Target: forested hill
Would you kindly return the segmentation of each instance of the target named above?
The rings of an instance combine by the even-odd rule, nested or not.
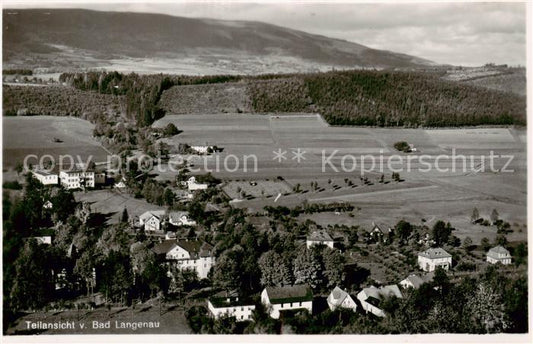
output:
[[[106,65],[117,59],[128,60],[150,58],[152,63],[161,67],[155,71],[166,70],[163,66],[170,61],[184,60],[183,64],[196,64],[203,73],[213,64],[224,67],[216,70],[230,69],[240,71],[230,65],[240,66],[251,74],[270,72],[281,65],[275,61],[294,66],[283,69],[292,71],[315,70],[321,66],[353,68],[417,68],[434,64],[430,61],[409,55],[371,48],[352,42],[322,36],[260,22],[244,21],[230,21],[180,17],[158,14],[91,11],[79,9],[37,9],[15,10],[3,9],[3,62],[13,68],[60,67],[64,70],[75,65],[90,68]],[[302,69],[302,64],[310,67]]]
[[[526,125],[526,98],[519,95],[488,89],[459,82],[443,80],[440,73],[422,72],[363,71],[357,70],[310,74],[268,75],[256,76],[213,76],[203,77],[155,75],[141,76],[134,74],[126,75],[114,73],[64,74],[60,79],[79,89],[97,91],[101,93],[126,94],[128,115],[136,118],[140,126],[148,125],[166,113],[265,112],[320,112],[331,125],[354,125],[396,127],[444,127],[486,125]],[[197,96],[203,91],[206,96]]]

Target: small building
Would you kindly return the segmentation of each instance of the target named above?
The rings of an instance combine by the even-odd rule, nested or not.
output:
[[[490,249],[487,253],[487,262],[488,262],[492,264],[501,263],[505,265],[511,264],[512,260],[512,259],[511,255],[509,251],[503,247],[499,245]]]
[[[192,145],[194,146],[190,146],[190,148],[198,153],[203,154],[205,154],[211,151],[212,153],[213,149],[214,151],[213,146],[207,145]]]
[[[362,290],[362,291],[358,293],[357,298],[360,302],[362,307],[365,312],[374,314],[376,316],[381,317],[385,317],[386,315],[383,309],[380,308],[381,301],[385,298],[394,297],[401,298],[403,297],[397,285],[388,285],[388,286],[377,288],[375,286],[371,286]]]
[[[175,226],[192,226],[196,225],[196,221],[192,220],[189,216],[189,213],[184,211],[178,211],[174,212],[170,212],[169,215],[169,223]]]
[[[196,182],[196,178],[193,176],[191,176],[186,182],[187,187],[189,191],[204,190],[208,188],[208,184],[198,183]]]
[[[418,289],[421,285],[425,283],[426,281],[417,275],[415,274],[411,274],[406,278],[399,283],[401,287],[405,289],[409,288]]]
[[[196,271],[200,279],[207,278],[209,271],[215,263],[214,251],[212,246],[206,242],[199,240],[166,240],[161,243],[156,245],[153,250],[157,255],[162,256],[169,262],[175,263],[178,269],[183,270],[187,269]]]
[[[271,287],[266,287],[261,294],[261,302],[267,309],[267,311],[272,318],[279,319],[280,315],[282,311],[290,310],[305,309],[312,313],[313,294],[311,288],[307,285],[293,285],[295,286]]]
[[[445,270],[449,270],[452,265],[452,256],[442,248],[430,248],[418,254],[418,264],[421,269],[428,272],[434,271],[437,267],[441,267]]]
[[[334,241],[330,235],[324,230],[315,230],[308,236],[306,240],[306,244],[307,248],[310,248],[315,245],[323,245],[327,246],[331,248],[334,248]]]
[[[151,211],[148,211],[139,216],[139,225],[143,227],[146,232],[158,232],[162,230],[162,224],[164,223],[166,212],[165,210],[155,210]]]
[[[354,299],[347,292],[336,286],[333,290],[328,296],[327,301],[329,308],[333,311],[339,308],[349,309],[355,312],[357,309],[357,305]]]
[[[241,298],[235,293],[231,293],[221,292],[208,299],[207,304],[210,314],[216,319],[225,316],[234,317],[237,322],[244,321],[253,321],[252,314],[256,307],[251,301]]]
[[[51,245],[52,243],[52,236],[41,236],[37,237],[31,237],[34,239],[39,243],[37,244]]]
[[[51,209],[53,208],[53,204],[50,200],[46,200],[48,201],[44,202],[43,207],[45,209]]]
[[[42,170],[34,170],[33,172],[32,170],[32,175],[40,182],[44,185],[57,185],[59,182],[59,176],[55,173]]]
[[[95,172],[95,184],[98,185],[105,185],[107,181],[106,174],[106,172],[105,171],[101,171],[99,172]]]
[[[382,226],[377,225],[375,222],[372,222],[372,228],[370,232],[369,233],[370,238],[376,243],[381,242],[387,242],[391,233],[393,232],[392,228],[389,226],[385,227],[388,229],[383,229]]]

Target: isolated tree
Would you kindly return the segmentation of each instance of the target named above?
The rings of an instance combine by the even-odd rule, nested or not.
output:
[[[490,247],[490,242],[488,238],[484,237],[483,239],[482,237],[480,244],[481,248],[485,251],[488,251]]]
[[[478,209],[475,207],[472,212],[471,218],[471,222],[473,223],[477,221],[480,217]]]
[[[463,247],[468,250],[471,247],[473,243],[472,239],[470,237],[466,237],[463,241]]]
[[[403,241],[407,240],[411,234],[412,232],[412,227],[410,223],[402,219],[397,223],[396,227],[396,231],[398,234],[399,238]]]
[[[129,221],[129,217],[127,209],[128,208],[124,208],[121,216],[121,222],[126,223]]]
[[[496,224],[496,223],[499,219],[499,215],[496,209],[493,209],[493,210],[490,217],[491,221],[493,225]]]
[[[507,245],[508,241],[505,235],[499,235],[495,238],[494,243],[494,245],[498,245],[503,246]]]
[[[451,234],[452,229],[450,224],[445,222],[441,220],[440,220],[435,223],[435,224],[432,231],[433,236],[433,240],[434,240],[436,245],[439,246],[445,243],[447,243]]]
[[[22,173],[24,168],[23,164],[20,161],[16,163],[15,170],[17,174],[17,176],[21,174],[19,173]]]
[[[241,286],[241,272],[240,263],[243,258],[243,251],[241,247],[224,251],[217,260],[217,263],[214,267],[212,279],[214,285],[229,292],[230,291]]]

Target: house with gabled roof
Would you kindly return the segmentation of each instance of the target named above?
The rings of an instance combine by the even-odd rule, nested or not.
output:
[[[487,262],[491,263],[492,264],[501,263],[505,265],[511,264],[512,260],[512,258],[510,252],[502,246],[498,245],[498,246],[491,248],[487,253],[487,259],[486,257]]]
[[[275,319],[279,319],[281,312],[289,310],[307,309],[311,314],[312,312],[313,294],[311,288],[307,285],[295,285],[293,286],[271,287],[266,287],[261,294],[261,302],[266,308],[270,316]]]
[[[242,321],[253,321],[252,314],[256,307],[254,303],[250,300],[239,296],[236,292],[221,292],[207,299],[207,307],[211,315],[216,319],[225,316],[234,317],[237,322]]]
[[[199,240],[166,240],[154,246],[153,250],[157,255],[164,258],[169,263],[175,264],[179,270],[192,270],[196,271],[200,279],[207,278],[209,271],[215,263],[215,259],[213,247],[206,242]]]
[[[323,245],[327,246],[331,248],[334,248],[334,241],[330,235],[324,230],[314,230],[308,237],[307,235],[306,244],[307,248],[310,248],[315,245]]]
[[[162,230],[162,225],[166,217],[166,210],[152,210],[144,213],[139,216],[139,225],[143,227],[146,232],[158,232]]]
[[[355,312],[357,309],[357,305],[354,299],[351,295],[337,286],[336,286],[328,296],[327,301],[329,308],[333,311],[340,308],[345,309],[349,309]]]
[[[427,281],[420,277],[416,274],[411,274],[406,278],[399,283],[401,287],[405,289],[410,288],[417,289],[423,284],[427,282]]]
[[[196,225],[196,221],[192,220],[189,216],[189,213],[185,211],[175,211],[169,213],[169,223],[175,226],[192,226]]]
[[[374,222],[372,222],[372,228],[369,233],[370,238],[376,243],[381,242],[385,242],[389,239],[389,235],[393,232],[392,228],[390,226],[380,226]],[[385,228],[386,227],[386,229],[382,229]]]
[[[378,288],[374,286],[369,287],[364,289],[358,293],[357,298],[360,302],[362,307],[365,312],[374,314],[376,316],[381,317],[385,317],[386,315],[380,304],[383,299],[392,297],[401,298],[403,297],[397,285],[389,285],[382,287]]]
[[[421,269],[428,272],[434,271],[437,267],[441,267],[445,270],[449,270],[452,265],[452,256],[442,248],[430,248],[418,254],[418,264]]]

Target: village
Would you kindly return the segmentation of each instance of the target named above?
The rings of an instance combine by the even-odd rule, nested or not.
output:
[[[492,244],[485,240],[482,246],[475,246],[468,238],[461,243],[453,234],[454,228],[443,221],[435,221],[434,227],[413,225],[401,219],[394,225],[372,223],[370,228],[332,226],[322,227],[311,221],[299,224],[281,207],[265,207],[265,211],[249,214],[231,206],[232,201],[222,186],[223,182],[209,175],[189,175],[185,164],[180,171],[169,196],[165,191],[165,206],[158,206],[140,213],[129,213],[126,207],[120,214],[120,224],[112,226],[115,234],[95,238],[98,246],[104,237],[110,247],[123,244],[131,271],[123,272],[128,280],[119,287],[102,272],[105,266],[92,261],[88,265],[89,272],[82,279],[78,266],[88,246],[75,244],[76,239],[68,241],[67,256],[60,259],[63,263],[50,271],[55,297],[47,300],[54,311],[65,311],[72,307],[85,307],[89,312],[100,307],[132,307],[136,304],[177,301],[193,332],[216,331],[214,324],[209,331],[194,321],[232,322],[232,331],[242,331],[261,318],[260,313],[276,321],[291,319],[304,312],[313,318],[325,312],[350,312],[355,315],[366,317],[375,323],[390,316],[392,300],[412,299],[414,291],[426,287],[439,294],[446,283],[459,283],[470,276],[477,278],[486,273],[512,273],[524,269],[525,247],[506,248],[505,228],[510,226],[493,212],[490,221],[484,220],[477,209],[473,210],[471,222],[482,226],[497,227],[500,234]],[[91,210],[91,194],[105,191],[125,196],[132,187],[131,175],[109,173],[103,165],[72,165],[52,170],[36,167],[27,173],[25,188],[36,187],[41,195],[42,216],[54,215],[55,207],[61,207],[53,196],[59,191],[74,194],[77,205],[69,220],[76,216],[88,228],[91,217],[98,215]],[[53,231],[45,230],[47,235],[31,236],[39,246],[54,247],[58,238],[65,245],[64,239],[58,229],[64,224],[52,221]],[[335,214],[351,210],[351,205],[331,204],[316,208],[307,208],[306,212],[334,210]],[[212,154],[212,146],[197,146],[192,148],[197,155]],[[502,323],[481,326],[488,332],[506,324]],[[137,286],[142,282],[147,291],[132,292]],[[282,326],[265,331],[288,331]],[[248,250],[255,251],[251,257],[246,257]],[[105,221],[96,225],[109,228]],[[386,255],[392,255],[396,261],[388,259]],[[117,236],[124,236],[120,243]]]

